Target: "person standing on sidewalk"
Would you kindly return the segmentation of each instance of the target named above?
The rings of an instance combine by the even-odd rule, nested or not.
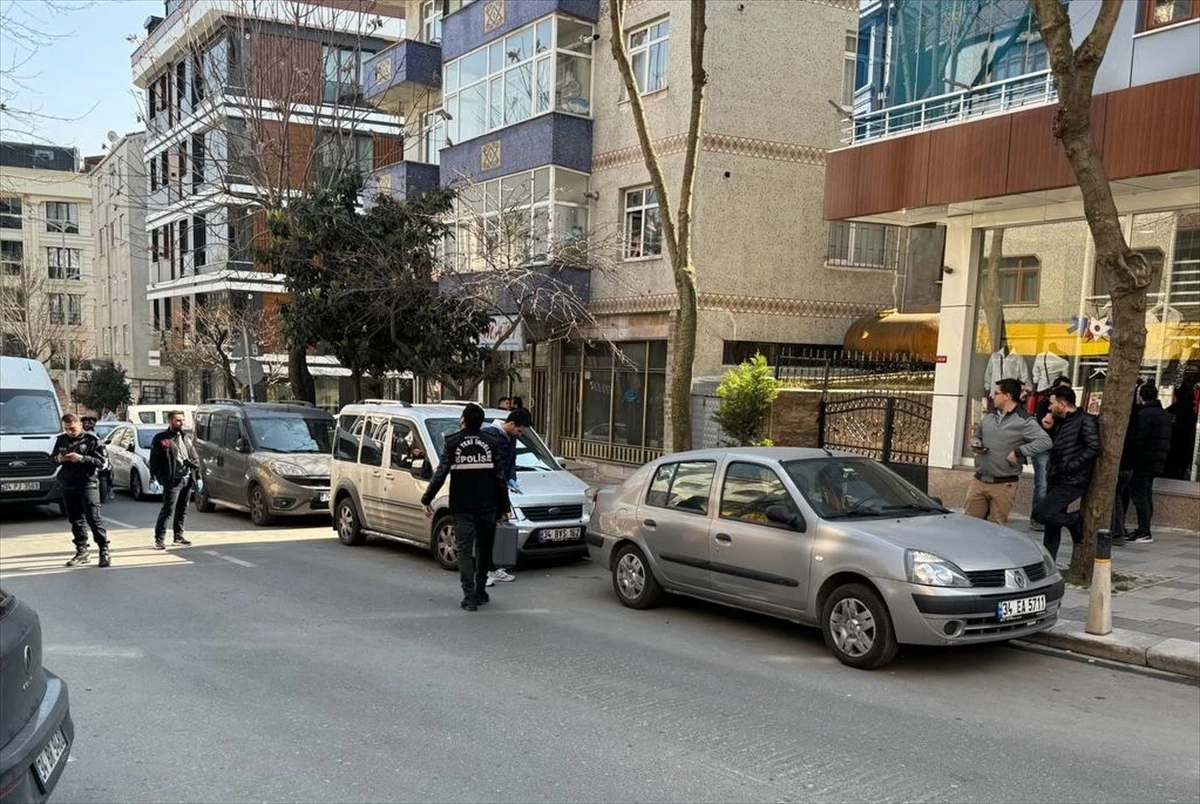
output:
[[[1061,531],[1066,526],[1074,544],[1081,544],[1083,537],[1081,512],[1068,510],[1082,498],[1090,484],[1095,463],[1100,453],[1100,436],[1097,418],[1077,408],[1075,391],[1069,387],[1058,387],[1051,391],[1050,412],[1058,422],[1049,461],[1047,493],[1035,513],[1038,519],[1045,524],[1043,544],[1055,560],[1061,543]]]
[[[526,429],[532,426],[532,417],[527,409],[521,408],[510,412],[505,421],[496,420],[487,429],[496,433],[500,439],[504,449],[501,455],[501,466],[506,484],[510,493],[522,494],[517,478],[516,459],[518,439],[523,435]],[[488,573],[487,586],[492,586],[496,582],[513,582],[515,578],[510,571],[511,567],[497,567]]]
[[[497,521],[509,518],[511,509],[501,459],[505,448],[495,431],[482,429],[485,418],[483,407],[471,402],[464,409],[460,422],[461,430],[448,436],[437,469],[420,501],[427,518],[433,515],[431,504],[450,475],[449,507],[453,520],[463,598],[460,607],[471,612],[476,611],[479,605],[489,602],[486,586],[487,574],[490,569]]]
[[[69,568],[89,563],[88,528],[99,550],[99,567],[110,567],[111,561],[107,532],[102,520],[99,481],[100,470],[108,463],[105,447],[93,432],[85,431],[78,416],[68,412],[60,418],[65,431],[57,437],[53,450],[53,460],[60,466],[58,478],[62,491],[64,507],[72,530],[75,554],[66,564]]]
[[[1139,388],[1131,475],[1129,479],[1129,494],[1137,516],[1137,527],[1134,533],[1126,537],[1126,543],[1152,543],[1154,539],[1151,530],[1153,514],[1153,484],[1156,477],[1162,474],[1171,445],[1173,418],[1162,406],[1158,396],[1158,389],[1148,381]]]
[[[165,535],[167,523],[171,521],[173,528],[173,544],[190,547],[191,543],[185,536],[185,523],[193,482],[193,472],[199,468],[193,447],[183,432],[184,414],[178,410],[168,413],[168,428],[154,436],[151,448],[150,463],[151,474],[163,488],[163,498],[154,533],[154,550],[165,550]]]
[[[1049,450],[1033,456],[1032,461],[1034,473],[1034,490],[1030,513],[1030,529],[1036,531],[1044,530],[1044,525],[1037,520],[1034,513],[1045,495],[1047,488],[1047,475],[1049,456]],[[1053,441],[1055,427],[1057,421],[1049,411],[1050,397],[1048,391],[1038,402],[1034,416]],[[1062,387],[1070,387],[1071,383],[1070,378],[1063,376],[1059,376],[1052,382],[1051,389]]]
[[[1017,404],[1021,393],[1021,382],[1007,377],[996,383],[992,395],[994,409],[981,420],[969,445],[975,456],[975,475],[968,489],[965,511],[968,515],[1006,526],[1014,499],[1023,461],[1050,449],[1052,442],[1039,423]]]

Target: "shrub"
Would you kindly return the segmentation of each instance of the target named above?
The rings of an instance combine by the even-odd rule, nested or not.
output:
[[[725,373],[716,391],[720,402],[714,416],[715,421],[721,426],[733,446],[772,446],[773,442],[763,436],[764,426],[772,404],[777,397],[782,384],[774,376],[763,355],[756,353],[754,357]]]

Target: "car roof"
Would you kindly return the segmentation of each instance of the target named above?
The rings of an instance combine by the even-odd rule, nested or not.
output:
[[[399,401],[381,400],[382,401],[356,402],[344,406],[340,413],[364,414],[377,413],[387,415],[406,415],[418,418],[459,418],[465,405],[455,404],[410,404]],[[484,408],[485,420],[506,419],[510,411],[494,408]]]
[[[665,455],[658,461],[709,460],[720,460],[727,457],[735,459],[740,458],[762,459],[778,461],[784,461],[832,457],[843,458],[865,457],[851,452],[827,450],[818,448],[782,447],[732,447],[727,448],[703,449]]]
[[[241,402],[236,400],[209,401],[197,407],[196,413],[243,411],[248,414],[271,411],[310,414],[318,417],[331,416],[326,410],[309,405],[284,402]]]

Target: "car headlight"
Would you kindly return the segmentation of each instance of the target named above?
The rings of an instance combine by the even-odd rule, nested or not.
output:
[[[511,511],[511,516],[514,521],[518,520],[522,520],[523,518],[520,508],[513,507]]]
[[[306,474],[305,470],[300,466],[291,462],[280,460],[267,462],[267,467],[273,472],[282,476],[301,476]]]
[[[971,583],[956,565],[941,557],[931,553],[909,549],[905,555],[908,580],[913,583],[930,586],[947,587],[969,587]]]
[[[1043,553],[1043,561],[1046,573],[1046,577],[1052,577],[1058,570],[1057,565],[1054,559],[1047,549],[1043,545],[1042,549]]]

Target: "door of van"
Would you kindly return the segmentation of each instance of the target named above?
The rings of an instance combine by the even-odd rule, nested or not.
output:
[[[225,499],[243,505],[249,505],[248,484],[247,482],[252,444],[250,433],[244,428],[239,417],[231,414],[227,419],[221,444],[220,457],[220,475]],[[245,452],[238,451],[239,440],[243,443]]]
[[[390,532],[415,539],[423,539],[428,533],[429,524],[423,512],[420,500],[428,485],[428,479],[431,475],[425,450],[414,422],[400,418],[392,418],[390,422],[389,451],[384,473],[384,500]]]

